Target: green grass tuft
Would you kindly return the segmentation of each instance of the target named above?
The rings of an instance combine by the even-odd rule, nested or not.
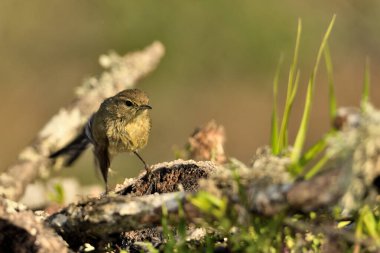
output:
[[[322,40],[321,45],[318,52],[316,62],[312,73],[308,83],[306,98],[304,111],[299,129],[296,138],[295,143],[293,149],[291,153],[291,160],[293,164],[297,164],[301,156],[302,150],[305,142],[308,125],[309,120],[311,111],[312,100],[313,96],[313,92],[315,84],[315,78],[317,74],[320,61],[323,52],[330,34],[332,30],[335,20],[336,15],[334,15]]]

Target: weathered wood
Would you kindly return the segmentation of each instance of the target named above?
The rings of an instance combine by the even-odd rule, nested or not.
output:
[[[205,216],[188,200],[197,195],[198,185],[187,184],[189,179],[185,175],[187,169],[191,175],[203,178],[199,189],[228,199],[230,205],[242,205],[244,201],[242,200],[239,192],[233,189],[237,179],[231,176],[231,170],[223,167],[216,167],[212,162],[201,162],[176,160],[172,162],[154,165],[150,175],[142,174],[136,179],[127,180],[125,184],[117,187],[116,191],[107,196],[85,200],[76,204],[72,204],[49,217],[46,222],[56,230],[69,244],[74,250],[85,242],[89,242],[99,246],[99,242],[110,242],[119,240],[121,232],[134,231],[147,228],[154,228],[160,226],[162,217],[162,208],[167,207],[170,221],[179,221],[178,210],[182,205],[187,220],[196,223],[198,219]],[[299,181],[289,184],[280,183],[263,185],[260,177],[251,177],[244,168],[240,173],[240,190],[246,193],[248,210],[263,215],[272,215],[287,210],[292,213],[306,209],[310,209],[310,201],[296,201],[292,198],[302,193],[304,199],[309,199],[315,197],[315,191],[304,191],[304,187],[314,188],[322,184],[324,188],[318,188],[320,194],[329,197],[322,202],[316,201],[314,208],[322,207],[336,202],[344,191],[334,191],[335,185],[330,183],[332,178],[329,170],[308,181]],[[169,193],[178,189],[179,185],[184,185],[184,191]],[[173,175],[181,175],[182,179]]]
[[[52,215],[47,219],[47,223],[51,226],[75,249],[87,242],[97,245],[101,242],[119,240],[121,232],[133,231],[145,228],[152,228],[160,226],[162,217],[162,207],[166,206],[173,219],[175,219],[179,203],[188,205],[185,196],[191,196],[198,188],[198,180],[201,178],[206,178],[216,170],[216,166],[211,162],[201,162],[177,160],[175,161],[153,165],[151,173],[147,175],[143,173],[137,178],[128,180],[122,185],[117,186],[116,193],[112,192],[107,196],[85,200],[79,203],[70,205],[59,212]],[[184,191],[178,192],[181,188]]]
[[[35,216],[33,212],[27,209],[23,206],[17,203],[1,198],[0,199],[0,252],[43,253],[48,253],[52,252],[59,253],[65,253],[70,252],[65,242],[50,228],[39,218]]]

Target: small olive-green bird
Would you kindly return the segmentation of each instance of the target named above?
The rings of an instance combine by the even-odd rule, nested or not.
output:
[[[151,128],[151,119],[149,115],[149,110],[153,108],[149,104],[149,98],[144,92],[138,89],[127,89],[105,100],[100,106],[97,112],[93,114],[79,136],[78,136],[66,146],[50,155],[50,159],[63,155],[69,156],[65,162],[64,166],[70,166],[91,143],[94,147],[94,154],[97,166],[99,167],[106,185],[106,192],[108,192],[108,174],[111,158],[115,155],[122,152],[133,152],[143,163],[148,173],[150,169],[137,151],[146,146]]]

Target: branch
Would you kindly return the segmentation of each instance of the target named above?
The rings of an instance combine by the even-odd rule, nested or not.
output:
[[[58,213],[54,214],[47,219],[48,224],[56,230],[69,244],[71,248],[75,249],[87,242],[93,245],[97,245],[102,241],[111,242],[117,240],[122,232],[158,226],[161,224],[162,212],[162,207],[167,206],[170,213],[175,213],[178,207],[178,202],[182,202],[186,194],[182,192],[169,193],[158,195],[150,195],[137,197],[117,196],[106,196],[100,199],[91,199],[78,204],[72,204]]]
[[[61,237],[57,236],[52,229],[48,227],[30,211],[26,210],[26,208],[14,202],[4,199],[0,199],[0,246],[1,252],[31,252],[46,253],[50,252],[63,253],[69,252],[66,244]]]
[[[210,162],[201,162],[177,160],[170,163],[157,164],[150,175],[143,174],[121,186],[116,190],[116,194],[122,194],[128,196],[105,196],[101,198],[85,200],[77,204],[72,204],[49,217],[46,221],[51,226],[65,239],[74,250],[85,242],[89,242],[95,245],[103,241],[111,242],[120,239],[120,232],[133,231],[148,228],[154,228],[160,226],[162,217],[162,210],[164,206],[168,209],[169,219],[173,221],[179,221],[178,209],[182,206],[188,220],[196,223],[205,215],[189,200],[197,196],[195,192],[199,189],[197,182],[199,178],[205,178],[201,184],[200,189],[213,194],[217,191],[229,200],[229,206],[236,204],[242,205],[241,195],[229,187],[234,184],[236,179],[222,176],[230,170],[222,167],[216,167]],[[292,196],[298,194],[300,189],[308,186],[312,190],[309,197],[307,191],[302,193],[305,199],[314,198],[318,188],[320,195],[329,195],[328,200],[321,201],[317,199],[313,209],[328,205],[337,201],[344,191],[332,191],[336,184],[330,184],[332,175],[329,171],[308,181],[297,182],[292,185],[275,184],[261,188],[258,178],[241,178],[240,182],[245,181],[242,185],[242,191],[247,193],[248,209],[253,212],[265,215],[272,215],[287,210],[291,213],[303,209],[310,209],[310,201],[294,201]],[[193,176],[195,184],[186,184],[185,192],[166,193],[178,190],[180,184],[185,183]],[[145,192],[152,195],[142,196]],[[172,175],[181,175],[184,177],[176,177]],[[188,172],[188,177],[184,176]]]
[[[175,215],[179,203],[186,203],[185,196],[190,195],[192,193],[178,192],[170,193],[181,189],[187,192],[193,192],[197,191],[199,187],[198,182],[199,178],[207,178],[216,170],[216,166],[210,162],[201,162],[177,160],[176,161],[154,165],[149,176],[144,173],[135,179],[126,180],[125,184],[117,186],[116,193],[124,196],[117,196],[113,194],[99,198],[88,199],[77,204],[72,204],[57,213],[50,216],[47,221],[69,244],[74,249],[76,249],[85,242],[89,242],[93,245],[98,245],[99,242],[109,241],[114,241],[120,238],[120,233],[122,232],[155,227],[160,226],[162,215],[161,211],[163,206],[167,207],[170,213]],[[145,194],[151,194],[153,195],[141,196]]]
[[[113,53],[100,57],[100,62],[103,67],[107,69],[98,79],[94,78],[90,78],[77,88],[75,99],[66,107],[61,109],[43,128],[37,135],[31,145],[25,148],[19,155],[15,163],[7,169],[4,173],[0,175],[0,194],[11,200],[17,200],[22,196],[27,185],[36,179],[41,177],[45,177],[49,174],[50,162],[47,158],[51,151],[62,147],[70,141],[78,134],[87,120],[105,98],[109,97],[124,89],[133,87],[139,79],[143,77],[155,69],[161,58],[164,54],[164,48],[161,43],[156,42],[143,50],[138,52],[130,53],[122,57]]]

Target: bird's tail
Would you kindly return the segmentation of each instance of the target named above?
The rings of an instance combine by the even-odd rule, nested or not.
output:
[[[61,149],[53,153],[49,156],[49,158],[54,159],[60,156],[67,156],[67,158],[64,163],[64,167],[65,165],[67,167],[72,165],[88,146],[90,143],[90,141],[86,134],[85,129],[84,129],[81,134],[77,136],[74,140]]]

